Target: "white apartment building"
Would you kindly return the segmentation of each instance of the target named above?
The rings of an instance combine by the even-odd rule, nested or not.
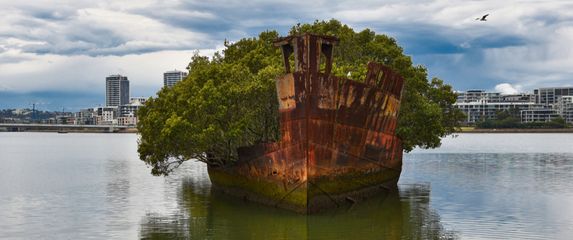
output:
[[[97,112],[96,124],[99,125],[116,125],[117,123],[118,111],[118,107],[98,107],[96,112]]]
[[[146,99],[147,98],[132,98],[132,99],[129,104],[119,106],[118,111],[119,109],[119,116],[122,117],[129,117],[127,116],[135,117],[136,115],[137,110],[143,105]]]
[[[537,104],[533,102],[489,102],[482,100],[483,101],[469,102],[458,102],[453,105],[460,110],[466,114],[465,124],[473,124],[479,122],[480,120],[495,119],[498,112],[501,111],[514,111],[518,112],[529,109],[536,108]]]
[[[559,96],[556,102],[555,107],[557,111],[558,114],[564,118],[567,123],[569,123],[573,124],[573,95],[569,96]]]
[[[522,110],[521,113],[521,121],[522,123],[535,122],[549,122],[555,118],[559,117],[559,116],[558,112],[554,109],[546,108],[537,108],[535,109]]]
[[[563,88],[543,88],[535,89],[533,94],[525,93],[506,95],[499,93],[491,92],[487,92],[483,90],[472,90],[458,93],[458,98],[454,106],[461,110],[467,115],[466,124],[474,124],[482,120],[495,119],[498,111],[507,111],[515,113],[516,117],[520,117],[522,123],[531,122],[548,122],[561,115],[568,123],[573,123],[573,95],[573,88],[567,87]]]
[[[542,88],[536,89],[534,90],[534,94],[536,97],[536,102],[537,102],[546,106],[551,106],[556,103],[558,98],[561,96],[568,96],[573,95],[573,87],[563,87],[557,88],[554,87],[550,88]]]
[[[487,92],[484,90],[475,89],[473,90],[469,90],[465,92],[458,92],[457,102],[460,103],[465,103],[482,101],[491,102],[500,102],[501,100],[501,93]]]
[[[474,124],[482,120],[495,119],[498,112],[503,111],[516,112],[516,117],[520,117],[518,112],[539,107],[534,101],[535,98],[533,94],[526,94],[528,93],[506,95],[496,92],[487,92],[484,90],[471,90],[464,92],[458,92],[457,102],[453,105],[466,114],[467,118],[464,122],[467,124]]]

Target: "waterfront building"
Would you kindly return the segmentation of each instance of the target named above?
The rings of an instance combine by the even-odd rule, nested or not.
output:
[[[96,120],[95,116],[97,115],[95,110],[93,108],[89,108],[87,109],[82,109],[78,112],[75,113],[75,124],[78,125],[94,125],[96,124]]]
[[[59,115],[61,116],[57,116],[42,120],[41,123],[44,124],[50,124],[67,125],[71,125],[75,124],[76,120],[74,116],[68,115]]]
[[[501,102],[535,102],[536,97],[535,96],[534,94],[528,93],[519,93],[517,94],[501,95]]]
[[[466,114],[466,118],[464,122],[467,125],[474,124],[480,121],[487,120],[492,120],[496,119],[497,113],[503,111],[507,111],[512,114],[517,118],[520,118],[520,111],[530,109],[539,108],[539,104],[535,104],[535,98],[533,94],[524,93],[518,94],[502,94],[498,92],[487,92],[483,90],[469,90],[465,92],[458,92],[457,102],[453,105]]]
[[[573,124],[573,95],[569,96],[559,96],[555,104],[558,114],[564,118],[567,123]]]
[[[46,119],[41,122],[41,123],[46,124],[51,124],[66,125],[70,125],[75,124],[76,121],[74,116],[67,116],[63,115],[61,116],[57,116]]]
[[[135,126],[137,123],[137,116],[136,114],[138,110],[148,98],[142,97],[133,97],[128,104],[117,106],[110,106],[100,107],[94,108],[82,109],[74,114],[75,124],[80,125],[112,125]]]
[[[484,90],[469,90],[465,92],[458,92],[457,102],[460,103],[465,103],[482,101],[489,102],[500,102],[501,100],[501,93],[491,92],[487,92]]]
[[[136,114],[137,110],[143,105],[137,104],[125,104],[127,105],[122,105],[118,107],[119,116],[136,116]]]
[[[129,104],[122,105],[118,107],[120,117],[128,117],[130,116],[135,118],[137,110],[142,106],[146,99],[147,98],[132,98],[132,99]]]
[[[70,116],[67,115],[63,116],[57,116],[56,119],[56,124],[62,124],[71,125],[75,124],[76,120],[74,116]]]
[[[164,86],[167,87],[172,87],[178,82],[186,78],[187,76],[187,72],[186,72],[175,70],[171,71],[169,71],[164,73]]]
[[[129,86],[129,81],[127,77],[117,74],[119,75],[111,75],[106,78],[106,106],[118,106],[130,103],[129,102],[130,93]]]
[[[485,120],[492,120],[496,119],[497,113],[503,111],[507,111],[511,113],[515,113],[516,117],[520,117],[519,113],[523,110],[531,109],[539,106],[533,102],[493,102],[479,101],[477,102],[469,102],[455,103],[454,106],[459,109],[466,114],[465,124],[474,124],[480,121]]]
[[[573,95],[573,87],[562,87],[558,88],[552,87],[554,88],[542,88],[536,89],[534,90],[534,94],[536,98],[536,102],[538,103],[549,107],[555,104],[560,96],[566,96]]]
[[[549,122],[559,116],[558,112],[554,109],[548,108],[537,108],[535,109],[522,110],[521,113],[521,122],[523,123],[536,122]]]
[[[118,117],[117,120],[117,124],[121,126],[136,126],[137,124],[137,117],[133,116],[126,116],[124,117]]]
[[[534,93],[504,94],[493,92],[487,92],[483,90],[471,90],[464,92],[458,92],[457,102],[453,105],[467,115],[464,124],[471,125],[484,120],[495,120],[499,111],[506,111],[518,118],[520,118],[522,123],[535,122],[548,122],[559,116],[563,117],[568,123],[573,123],[573,88],[540,88],[535,90]]]
[[[96,122],[97,125],[113,125],[117,124],[118,111],[118,107],[116,106],[108,106],[106,107],[98,107],[96,110],[97,115]]]
[[[458,92],[457,103],[464,103],[477,102],[484,101],[490,103],[515,102],[535,102],[535,95],[530,93],[508,94],[504,94],[497,92],[487,92],[484,90],[469,90],[465,92]]]

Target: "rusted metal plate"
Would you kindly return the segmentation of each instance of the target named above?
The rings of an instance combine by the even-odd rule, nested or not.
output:
[[[329,199],[337,205],[334,195],[370,187],[388,180],[382,176],[388,171],[400,172],[402,161],[402,147],[400,141],[395,135],[402,91],[404,82],[402,78],[388,67],[375,63],[369,63],[365,82],[359,82],[330,75],[332,60],[332,48],[337,42],[336,38],[308,34],[300,36],[293,36],[277,40],[276,45],[282,47],[285,61],[286,75],[277,79],[276,85],[279,104],[281,138],[278,142],[258,145],[239,149],[240,160],[229,171],[247,178],[282,184],[283,188],[277,195],[284,195],[276,199],[277,203],[284,200],[304,183],[308,196],[306,204],[307,208],[314,206],[313,199]],[[328,181],[335,182],[341,180],[358,182],[339,189]],[[292,74],[288,59],[290,54],[295,54],[295,65]],[[324,71],[319,73],[321,54],[324,54],[326,60]],[[311,208],[303,212],[312,212]],[[357,176],[350,179],[346,176]]]

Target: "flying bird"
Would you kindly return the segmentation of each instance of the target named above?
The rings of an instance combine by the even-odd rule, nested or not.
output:
[[[480,18],[479,17],[474,20],[484,21],[488,21],[487,20],[486,18],[490,15],[488,14],[485,15]]]

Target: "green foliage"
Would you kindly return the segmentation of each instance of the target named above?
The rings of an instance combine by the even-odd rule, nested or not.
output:
[[[227,47],[222,56],[218,54],[211,60],[194,54],[188,67],[192,70],[187,78],[172,88],[164,88],[158,93],[158,97],[150,99],[138,112],[138,129],[141,135],[138,151],[142,160],[151,165],[153,174],[167,174],[184,161],[192,158],[216,165],[224,165],[237,159],[236,148],[262,142],[278,140],[278,108],[274,80],[282,72],[278,50],[271,47],[272,41],[278,37],[277,32],[264,32],[256,39],[244,39]]]
[[[415,147],[428,148],[434,148],[440,146],[441,138],[454,132],[464,118],[463,112],[453,107],[457,97],[450,85],[445,84],[442,80],[435,78],[429,81],[426,68],[419,65],[413,65],[411,58],[403,54],[403,50],[393,38],[381,34],[377,34],[368,28],[358,32],[336,20],[316,21],[312,24],[300,24],[291,28],[290,34],[311,33],[336,36],[340,39],[339,45],[335,47],[334,56],[333,74],[346,77],[349,72],[352,80],[364,81],[368,62],[373,61],[385,64],[400,74],[406,81],[401,104],[397,134],[402,139],[404,150],[409,151]]]
[[[557,128],[564,128],[568,127],[568,125],[563,117],[559,116],[551,120],[550,123]]]
[[[284,73],[280,50],[272,46],[272,42],[279,36],[274,30],[261,33],[257,38],[247,38],[231,44],[225,43],[226,48],[222,54],[216,53],[212,60],[197,55],[193,56],[189,65],[190,73],[186,79],[171,89],[164,88],[138,112],[139,120],[138,126],[141,136],[139,147],[140,158],[153,167],[152,174],[166,174],[187,159],[194,158],[209,164],[224,165],[237,160],[236,147],[247,146],[260,142],[276,141],[279,136],[277,102],[274,79]],[[394,69],[406,79],[406,83],[400,111],[400,118],[396,134],[403,140],[404,149],[408,151],[415,147],[430,148],[439,146],[441,137],[453,133],[464,115],[452,106],[457,98],[451,87],[436,77],[429,82],[425,67],[413,65],[410,57],[406,56],[393,38],[375,33],[368,29],[358,32],[334,19],[329,21],[317,21],[312,24],[299,24],[291,29],[290,34],[312,33],[337,36],[341,43],[335,47],[334,57],[333,74],[346,77],[349,73],[352,79],[362,81],[365,77],[367,62],[372,61],[380,62]]]
[[[519,112],[516,108],[508,111],[500,111],[496,112],[496,119],[487,119],[478,123],[476,127],[479,128],[522,128],[521,121],[519,117]]]
[[[535,122],[521,123],[520,117],[517,117],[520,112],[516,109],[512,109],[509,111],[500,111],[496,113],[496,119],[488,119],[478,123],[476,128],[489,129],[537,129],[560,128],[565,128],[569,127],[565,120],[561,117],[557,117],[548,122]]]

